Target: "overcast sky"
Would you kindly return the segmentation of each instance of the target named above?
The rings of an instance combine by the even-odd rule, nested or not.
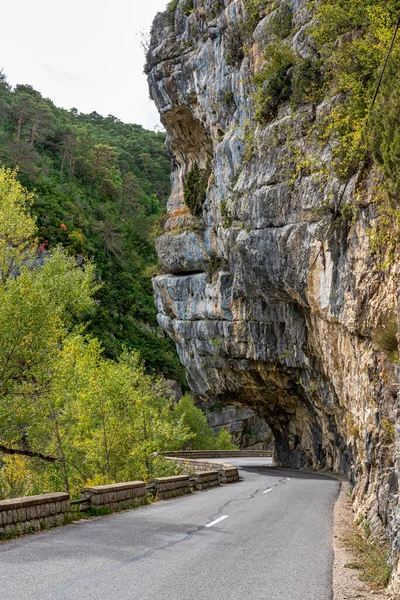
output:
[[[165,9],[168,0],[69,0],[63,3],[52,0],[11,0],[2,3],[0,39],[0,66],[13,86],[18,83],[30,84],[57,105],[68,109],[74,107],[83,112],[96,111],[104,116],[111,114],[126,122],[138,123],[151,129],[159,123],[158,113],[149,98],[146,79],[143,73],[144,55],[141,46],[141,31],[149,31],[152,20],[156,13]]]

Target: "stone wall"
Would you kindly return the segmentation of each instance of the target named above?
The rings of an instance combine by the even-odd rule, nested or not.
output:
[[[161,478],[153,478],[146,483],[142,481],[125,482],[116,484],[97,486],[82,488],[80,494],[80,500],[72,503],[80,506],[80,510],[84,512],[90,509],[127,509],[145,504],[149,496],[162,500],[184,495],[195,489],[200,490],[217,486],[223,483],[231,483],[239,480],[237,468],[227,464],[217,464],[177,458],[170,458],[185,467],[186,474]],[[65,493],[53,493],[36,496],[4,500],[0,502],[0,540],[9,537],[26,533],[31,533],[66,523],[71,520],[71,504],[69,495]]]
[[[194,482],[197,475],[206,471],[211,472],[217,471],[219,475],[219,484],[231,483],[239,480],[239,475],[237,467],[235,467],[227,463],[216,463],[208,462],[205,453],[197,453],[203,455],[202,459],[191,457],[192,458],[175,456],[181,453],[171,453],[166,458],[182,466],[185,471],[189,473],[194,473]],[[251,456],[258,456],[261,454],[253,452]],[[209,454],[216,458],[215,452],[210,452]],[[190,453],[182,452],[181,455],[186,455]],[[249,456],[249,451],[245,456]]]
[[[195,475],[191,477],[191,487],[198,490],[207,489],[211,487],[215,487],[220,485],[220,474],[218,470],[207,470],[203,471],[198,471]]]
[[[165,452],[164,455],[170,457],[194,459],[233,458],[241,458],[264,457],[269,458],[273,457],[273,451],[269,450],[214,450],[210,451],[206,450],[186,450],[188,451]]]
[[[153,485],[155,489],[156,496],[161,500],[172,498],[186,494],[190,492],[190,480],[189,475],[180,475],[178,476],[174,476],[162,478],[153,478],[149,480],[148,484]]]
[[[109,485],[98,486],[83,488],[80,493],[81,501],[84,501],[81,505],[81,510],[85,510],[88,506],[98,508],[102,507],[111,509],[122,508],[128,508],[134,506],[145,504],[146,500],[146,483],[141,481],[128,482]]]
[[[70,498],[68,494],[64,493],[52,493],[43,495],[12,499],[0,501],[0,538],[23,533],[30,533],[65,523],[68,519],[70,514]]]

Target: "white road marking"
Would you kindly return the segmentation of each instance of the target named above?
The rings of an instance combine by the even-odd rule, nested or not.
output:
[[[206,528],[212,527],[214,525],[228,518],[228,515],[225,515],[213,521],[212,522],[205,525]]]
[[[290,481],[290,478],[288,477],[285,479],[288,481]]]
[[[272,488],[270,488],[262,492],[264,494],[271,492],[272,492]]]

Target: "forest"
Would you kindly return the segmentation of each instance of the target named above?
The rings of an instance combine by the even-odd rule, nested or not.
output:
[[[233,448],[228,432],[216,434],[207,426],[206,418],[187,395],[174,404],[164,381],[169,377],[183,383],[182,370],[171,342],[160,335],[155,317],[150,276],[157,268],[152,239],[162,219],[169,190],[169,165],[163,135],[96,114],[85,115],[57,108],[29,86],[21,85],[12,90],[2,75],[0,87],[0,499],[66,489],[75,497],[83,485],[110,483],[172,473],[175,468],[154,452],[186,448]]]
[[[151,236],[164,212],[170,187],[170,161],[165,148],[165,134],[145,130],[139,125],[124,124],[112,115],[104,118],[95,112],[88,115],[58,108],[29,85],[18,85],[11,90],[4,74],[0,74],[0,162],[6,167],[18,170],[18,179],[34,196],[31,211],[36,218],[38,242],[44,253],[61,244],[67,253],[82,262],[88,257],[95,257],[97,278],[104,284],[96,292],[96,307],[87,329],[101,340],[107,356],[117,358],[123,346],[138,349],[147,367],[168,377],[184,382],[184,377],[171,340],[159,336],[150,278],[156,269],[157,260]]]

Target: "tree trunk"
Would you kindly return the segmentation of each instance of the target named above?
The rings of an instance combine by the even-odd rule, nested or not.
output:
[[[30,148],[33,148],[34,142],[36,138],[37,129],[38,121],[36,118],[33,123],[31,131],[30,144]]]
[[[60,179],[62,176],[66,160],[67,154],[67,148],[65,148],[63,153],[61,165],[60,172]]]
[[[24,115],[25,114],[21,113],[18,119],[17,130],[16,134],[17,140],[18,141],[20,141],[21,131],[24,119]]]
[[[67,471],[65,457],[63,449],[61,434],[60,433],[57,419],[55,418],[54,422],[55,426],[55,429],[56,437],[62,464],[64,480],[65,490],[69,495],[70,492],[68,475]]]

